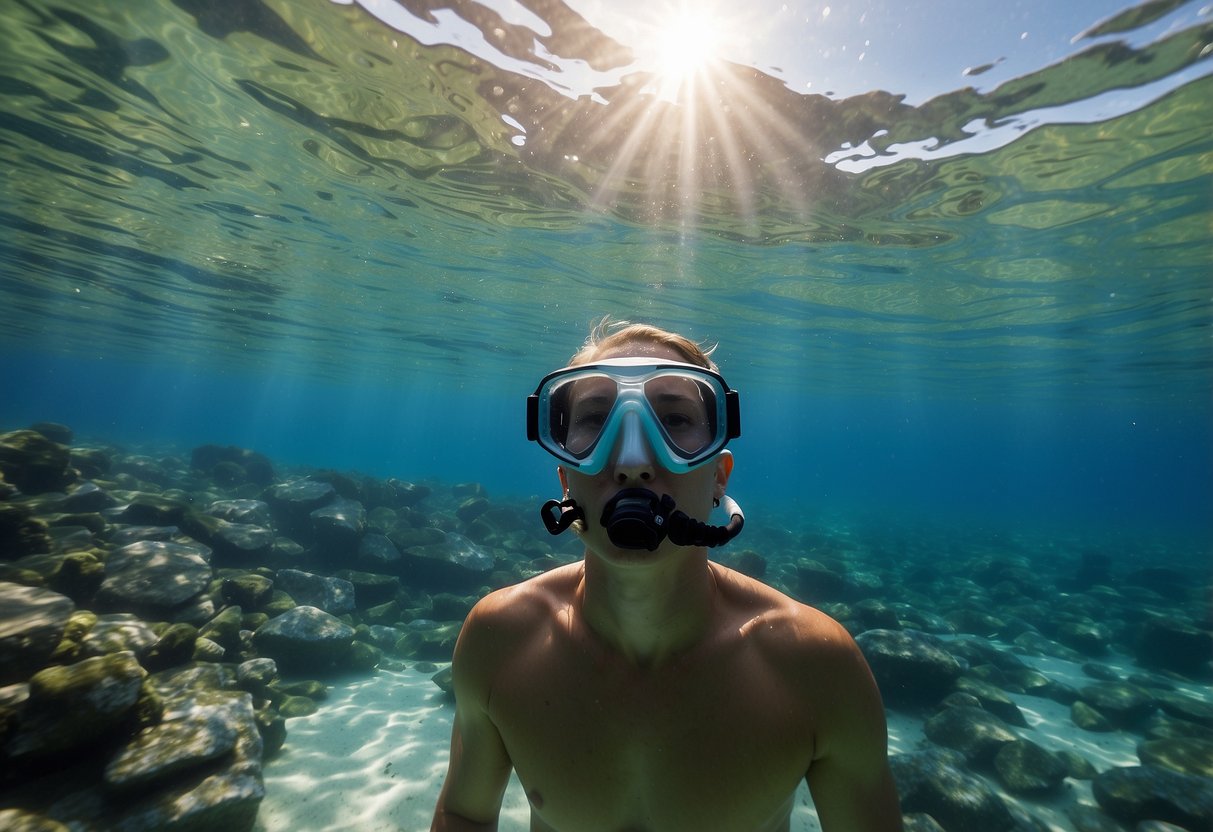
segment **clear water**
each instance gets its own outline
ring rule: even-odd
[[[1207,550],[1213,502],[1211,407],[1211,99],[1209,10],[1190,3],[1153,3],[1123,11],[1114,3],[1022,4],[1004,21],[983,4],[910,13],[875,3],[826,8],[763,4],[729,23],[740,37],[678,94],[650,72],[652,9],[465,3],[426,15],[389,3],[19,2],[4,5],[0,193],[0,420],[8,427],[51,418],[107,440],[241,443],[285,460],[402,476],[481,480],[497,494],[552,492],[551,462],[521,439],[521,400],[541,373],[562,364],[599,315],[651,321],[717,343],[724,373],[743,394],[745,423],[734,490],[754,512],[892,511],[938,522],[1182,537]]]
[[[747,509],[746,544],[777,560],[802,555],[794,546],[850,536],[925,560],[1021,555],[1040,565],[1098,548],[1129,564],[1206,568],[1213,546],[1213,17],[1201,3],[1159,0],[1124,9],[1117,0],[804,4],[787,0],[696,6],[702,19],[718,14],[719,53],[678,85],[661,55],[663,2],[331,0],[5,0],[0,22],[0,431],[47,419],[71,425],[79,439],[181,451],[206,442],[253,447],[281,465],[302,464],[415,480],[481,481],[492,497],[530,505],[557,494],[554,461],[524,440],[523,399],[543,373],[562,365],[601,315],[652,322],[719,345],[716,357],[742,399],[744,429],[730,491]],[[306,779],[299,801],[319,794]]]

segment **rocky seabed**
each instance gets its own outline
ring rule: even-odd
[[[490,500],[478,484],[438,485],[314,470],[283,471],[253,450],[207,445],[184,455],[135,453],[102,444],[74,444],[70,428],[45,422],[0,437],[0,830],[249,830],[265,793],[261,766],[287,742],[287,720],[321,709],[330,685],[383,668],[431,669],[440,688],[462,620],[479,596],[577,557],[574,539],[552,539],[534,519],[535,505]],[[1213,697],[1205,695],[1213,656],[1208,569],[1199,555],[1175,559],[1179,566],[1129,565],[1089,548],[1041,552],[1011,540],[977,541],[946,553],[912,532],[766,529],[751,523],[744,548],[721,555],[724,562],[829,612],[857,636],[890,709],[923,719],[924,746],[891,757],[908,829],[986,832],[1052,829],[1035,812],[1073,782],[1087,783],[1095,805],[1071,804],[1067,821],[1076,831],[1213,829]],[[1136,764],[1101,766],[1078,753],[1046,748],[1010,694],[1063,703],[1077,732],[1128,732],[1139,738]],[[1068,685],[1024,661],[1035,655],[1081,662],[1089,683]],[[1114,656],[1133,662],[1131,673],[1117,669]]]

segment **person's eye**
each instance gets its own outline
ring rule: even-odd
[[[584,430],[588,429],[599,428],[605,423],[606,411],[599,410],[579,412],[574,421],[574,427]]]
[[[668,412],[662,416],[662,422],[667,429],[672,430],[686,429],[694,426],[695,420],[690,416],[684,413],[678,412]]]

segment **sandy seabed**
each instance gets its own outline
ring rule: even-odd
[[[266,797],[261,806],[255,832],[300,832],[341,830],[419,832],[427,830],[448,763],[453,704],[431,681],[432,674],[382,670],[369,677],[335,684],[317,714],[289,720],[286,747],[265,768]],[[1011,695],[1032,727],[1019,733],[1051,750],[1070,749],[1084,756],[1098,769],[1137,764],[1137,736],[1125,733],[1090,733],[1077,728],[1071,721],[1068,707],[1040,697]],[[1073,832],[1064,810],[1075,802],[1095,806],[1089,783],[1067,779],[1061,792],[1045,801],[1021,801],[1022,805],[1057,832]],[[923,719],[889,712],[890,754],[907,753],[929,745],[923,736]],[[512,777],[503,802],[499,832],[528,832],[529,806],[518,779]],[[1050,677],[1079,688],[1091,682],[1074,663],[1048,658],[1024,659]],[[800,784],[792,820],[792,832],[821,830],[806,785]],[[1134,669],[1127,659],[1117,668],[1126,674]],[[1207,697],[1193,687],[1188,692]]]

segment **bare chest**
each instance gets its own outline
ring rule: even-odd
[[[754,657],[735,653],[672,665],[656,672],[643,672],[583,655],[561,655],[551,649],[518,662],[495,685],[490,710],[536,814],[553,829],[667,832],[710,829],[755,832],[784,828],[792,794],[807,771],[813,752],[811,704],[794,695]]]

